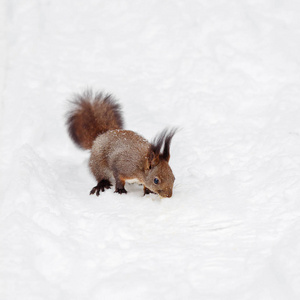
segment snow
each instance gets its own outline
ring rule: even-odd
[[[239,1],[141,1],[55,0],[3,0],[0,5],[0,94],[1,124],[0,270],[0,299],[239,299],[300,299],[300,294],[300,63],[300,5],[298,1],[243,0]],[[172,142],[170,163],[176,178],[173,198],[160,199],[154,195],[143,196],[143,189],[137,185],[127,185],[128,195],[119,195],[110,190],[97,197],[88,194],[96,182],[88,170],[88,153],[75,148],[67,134],[64,116],[73,93],[81,92],[87,87],[113,93],[122,105],[127,129],[135,130],[149,140],[168,125],[180,127]]]

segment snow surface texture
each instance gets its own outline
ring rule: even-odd
[[[241,1],[173,1],[47,0],[37,1],[5,0],[0,3],[1,87],[1,157],[0,242],[0,299],[207,299],[300,299],[300,15],[300,1],[245,0]],[[173,198],[161,200],[154,195],[143,196],[142,186],[127,184],[128,195],[119,195],[110,190],[97,197],[88,195],[95,182],[87,167],[89,154],[76,148],[68,137],[64,124],[64,116],[72,93],[82,91],[87,87],[113,93],[122,103],[127,128],[138,132],[148,139],[167,126],[177,126],[181,129],[175,136],[171,146],[171,163],[176,179]]]

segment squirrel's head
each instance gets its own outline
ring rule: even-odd
[[[158,194],[162,197],[172,197],[173,186],[175,178],[171,169],[169,165],[170,153],[170,144],[173,137],[177,129],[173,129],[170,131],[165,130],[156,137],[152,143],[147,157],[146,164],[146,170],[147,168],[146,176],[146,180],[145,184],[147,188],[153,192]]]

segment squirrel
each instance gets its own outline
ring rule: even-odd
[[[132,131],[123,129],[124,122],[121,107],[111,94],[105,94],[98,92],[94,94],[90,89],[80,94],[75,94],[72,101],[73,107],[67,114],[67,118],[66,123],[69,135],[75,144],[81,148],[91,150],[89,162],[89,167],[97,181],[97,185],[89,193],[98,195],[111,187],[111,179],[115,178],[115,192],[120,194],[127,193],[125,189],[125,181],[134,179],[141,183],[144,187],[144,194],[155,193],[162,197],[171,197],[175,178],[169,165],[170,153],[170,143],[177,129],[169,130],[165,129],[153,139],[151,143],[138,134]]]

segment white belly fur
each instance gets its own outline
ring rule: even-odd
[[[139,184],[142,184],[139,180],[135,178],[136,179],[129,179],[125,181],[130,184],[136,183]]]

